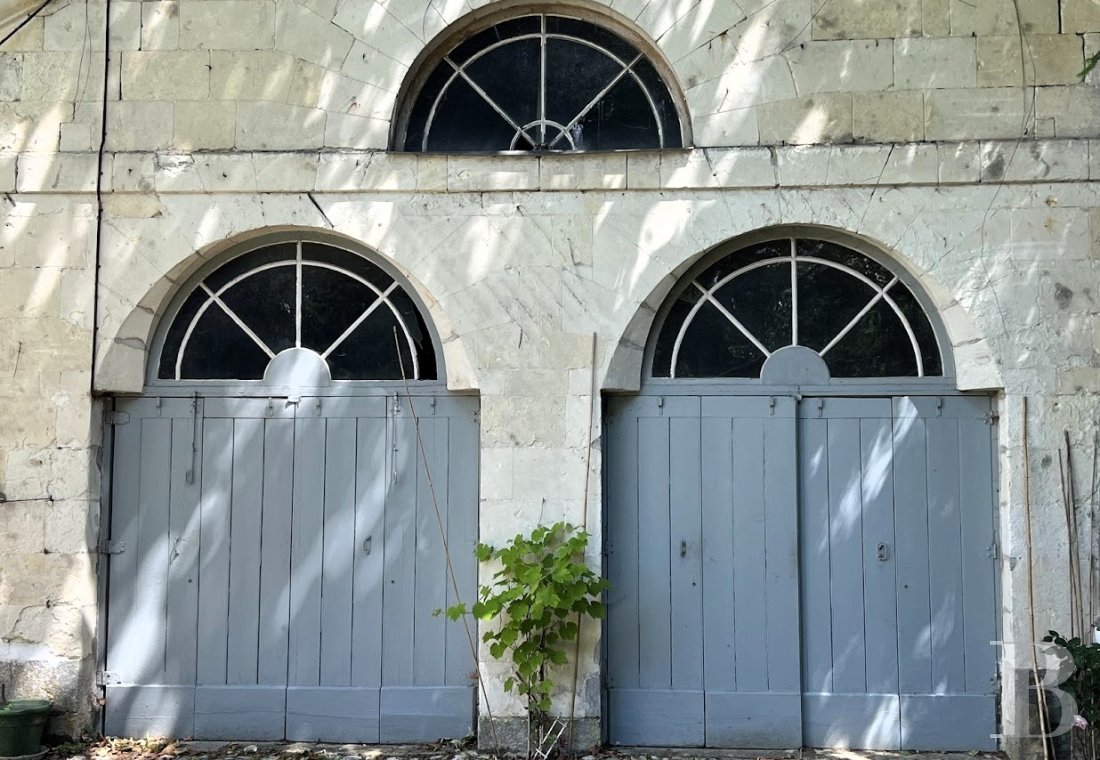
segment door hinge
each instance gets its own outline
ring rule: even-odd
[[[101,670],[96,672],[95,677],[95,682],[98,687],[104,687],[110,685],[121,684],[122,681],[118,674],[112,671],[107,671]]]
[[[985,414],[984,416],[986,424],[991,425],[995,425],[999,420],[999,415],[994,412],[990,411]]]
[[[994,560],[999,559],[999,548],[997,542],[993,541],[987,549],[987,557]]]
[[[98,553],[106,555],[120,554],[125,551],[125,542],[114,540],[102,539],[97,546]]]
[[[125,411],[107,410],[104,414],[104,423],[107,425],[122,425],[127,424],[130,420],[130,413]]]

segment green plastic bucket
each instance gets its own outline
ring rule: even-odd
[[[13,700],[7,703],[0,703],[0,757],[11,757],[34,754],[39,751],[43,733],[51,706],[48,700]]]

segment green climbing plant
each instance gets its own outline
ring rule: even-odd
[[[550,675],[553,666],[565,665],[569,658],[566,645],[579,635],[579,621],[583,618],[601,619],[606,612],[600,597],[609,584],[586,565],[584,555],[591,535],[563,521],[550,526],[539,526],[528,535],[518,534],[500,548],[478,543],[475,554],[480,562],[499,561],[501,566],[489,584],[480,587],[477,600],[468,611],[464,603],[447,608],[447,616],[454,621],[469,613],[481,621],[499,620],[499,625],[482,636],[493,658],[511,657],[512,671],[504,682],[505,691],[525,697],[530,713],[539,720],[548,718],[554,684]]]

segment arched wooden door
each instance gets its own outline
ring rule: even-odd
[[[608,730],[611,743],[727,747],[841,746],[874,749],[991,749],[996,747],[996,610],[992,399],[953,393],[936,329],[905,278],[870,255],[828,239],[770,238],[702,265],[674,293],[660,316],[650,349],[652,378],[640,396],[610,399],[607,409],[607,570],[609,581],[606,651]]]
[[[251,740],[274,739],[373,742],[423,741],[472,734],[475,708],[471,658],[463,625],[433,614],[455,601],[442,542],[450,544],[457,587],[472,599],[477,585],[472,549],[477,537],[477,398],[450,394],[437,379],[434,341],[409,294],[394,277],[356,253],[309,241],[293,240],[256,248],[205,270],[182,292],[161,329],[153,377],[144,396],[115,401],[112,460],[105,724],[107,734]]]

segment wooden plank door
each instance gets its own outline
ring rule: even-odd
[[[827,399],[804,400],[800,412],[802,619],[804,740],[808,746],[896,749],[900,746],[900,702],[898,682],[898,631],[894,557],[896,550],[893,502],[892,408],[890,399]]]
[[[288,622],[294,613],[289,595],[288,574],[290,551],[290,496],[295,457],[295,407],[282,399],[242,398],[208,398],[204,400],[200,527],[199,536],[196,699],[194,736],[215,739],[282,739],[285,733]]]
[[[809,399],[802,402],[800,428],[803,702],[805,742],[811,746],[899,749],[971,750],[995,748],[994,649],[996,616],[994,601],[992,432],[988,422],[989,400],[959,397],[915,398]]]
[[[462,624],[434,614],[455,600],[442,541],[446,535],[458,587],[467,601],[476,593],[476,568],[473,551],[477,536],[477,452],[476,399],[422,397],[417,411],[424,451],[422,456],[408,399],[377,396],[368,398],[303,398],[298,406],[290,579],[291,618],[286,738],[311,741],[401,742],[465,736],[473,732],[475,698],[471,673],[475,671]]]
[[[110,536],[108,613],[107,618],[105,731],[111,736],[185,736],[194,732],[195,696],[202,443],[201,426],[202,400],[186,399],[119,399],[116,406],[125,422],[114,426],[111,520],[104,532]]]
[[[607,572],[612,586],[608,594],[607,683],[610,739],[615,744],[752,747],[799,746],[800,736],[795,438],[794,400],[759,398],[640,397],[613,403],[608,420]]]

